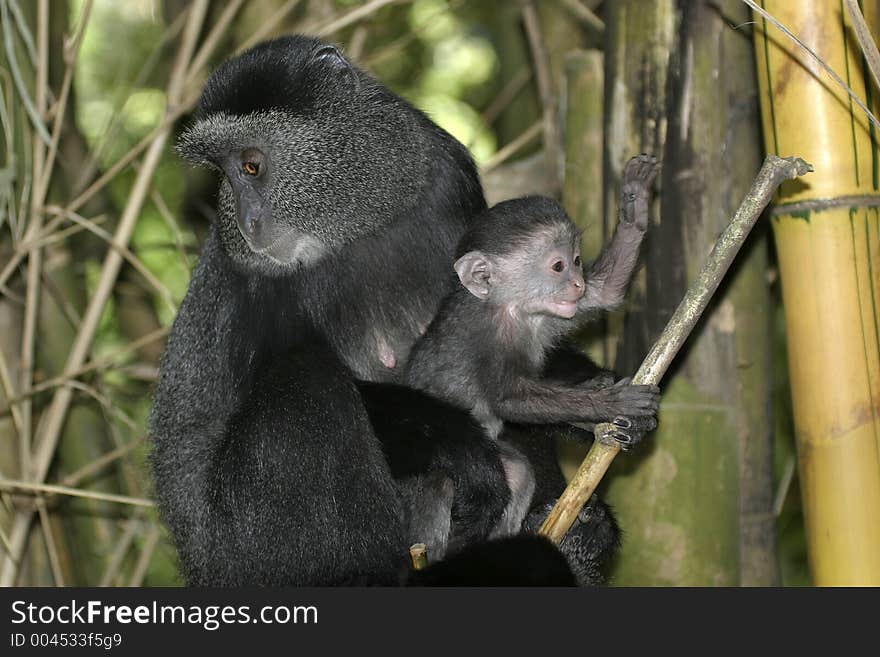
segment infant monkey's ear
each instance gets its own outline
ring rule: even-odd
[[[454,268],[463,286],[472,294],[481,300],[488,297],[491,282],[492,268],[491,260],[480,251],[472,251],[459,258],[454,264]]]

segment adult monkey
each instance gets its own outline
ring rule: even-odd
[[[476,170],[465,148],[423,115],[348,62],[335,47],[301,35],[265,43],[222,65],[209,80],[198,106],[198,120],[182,136],[178,150],[191,161],[212,166],[222,173],[217,217],[168,341],[154,402],[151,424],[155,485],[161,511],[174,536],[187,580],[196,585],[398,583],[405,568],[407,513],[352,376],[373,382],[393,381],[410,348],[454,283],[450,266],[457,241],[471,219],[486,208]],[[488,473],[501,471],[497,458],[474,461],[465,449],[447,455]]]

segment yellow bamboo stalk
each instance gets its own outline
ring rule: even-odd
[[[843,89],[833,82],[810,55],[756,13],[755,39],[765,142],[769,152],[784,155],[794,151],[814,164],[816,176],[782,185],[773,221],[786,314],[791,386],[802,493],[812,576],[817,585],[880,585],[880,215],[880,153],[876,130]],[[759,4],[826,61],[869,107],[878,91],[866,86],[868,73],[862,70],[862,57],[842,3],[825,0],[765,0]]]

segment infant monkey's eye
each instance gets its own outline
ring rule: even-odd
[[[573,262],[576,267],[580,267],[581,263],[581,259],[579,255],[575,257]]]
[[[259,172],[259,164],[260,163],[256,162],[247,161],[243,163],[242,167],[245,174],[252,176],[256,176]]]
[[[565,268],[564,264],[562,260],[557,260],[552,266],[553,271],[558,272],[562,272]]]

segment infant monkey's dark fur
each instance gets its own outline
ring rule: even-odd
[[[414,348],[403,376],[406,383],[471,412],[493,439],[500,435],[504,422],[537,424],[614,422],[617,440],[627,449],[655,426],[660,394],[657,387],[594,379],[575,385],[542,378],[546,357],[564,336],[601,311],[615,308],[623,300],[647,226],[650,187],[660,167],[655,158],[643,155],[631,159],[624,172],[619,224],[612,240],[592,265],[585,268],[580,259],[580,232],[557,202],[544,197],[530,197],[501,202],[475,221],[460,241],[454,266],[462,285],[446,298],[438,314]],[[512,495],[498,533],[517,531],[529,507],[534,483],[526,458],[501,441],[502,457]]]

